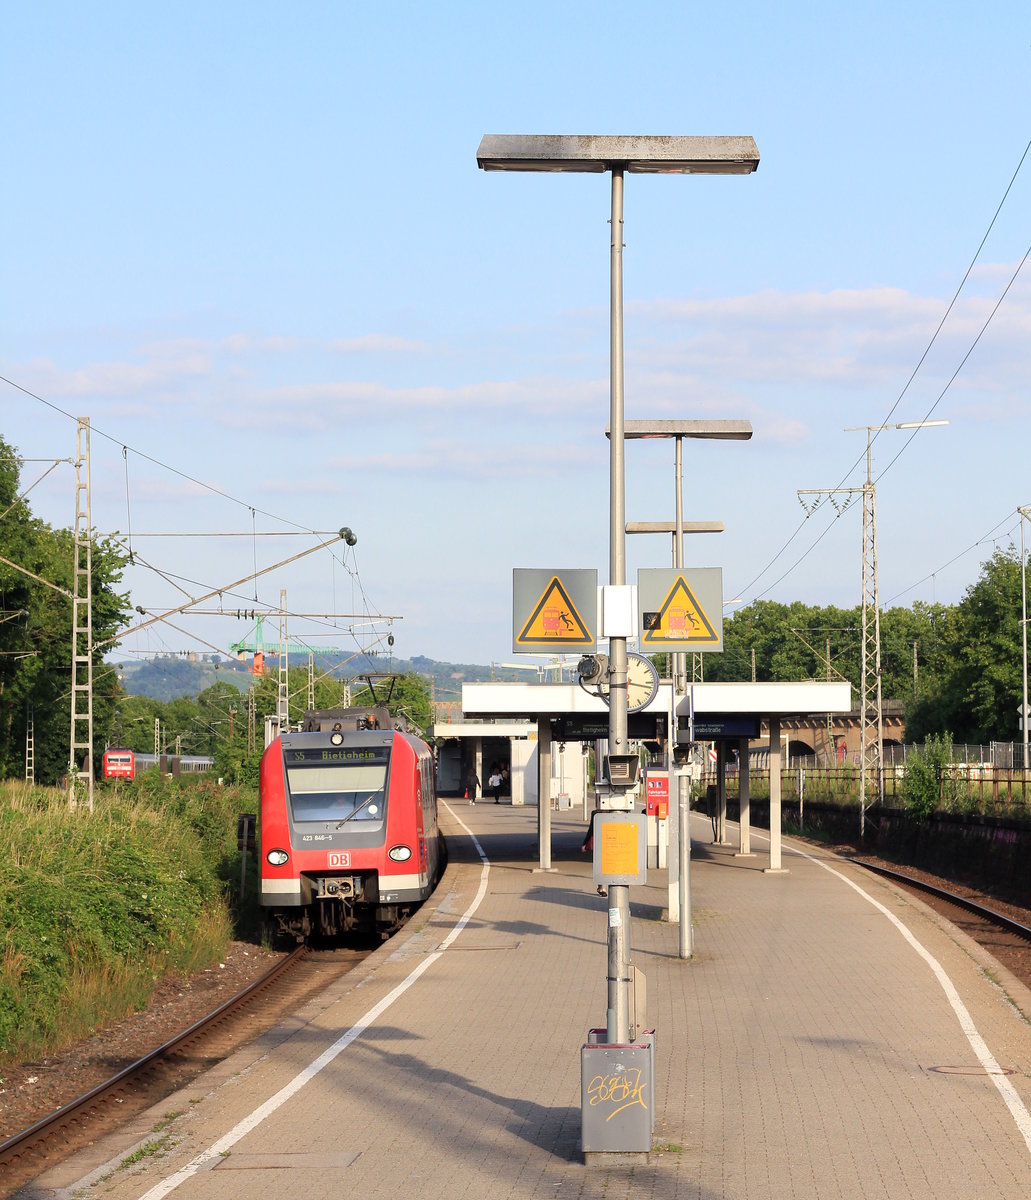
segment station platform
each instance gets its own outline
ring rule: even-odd
[[[825,851],[785,839],[782,874],[764,873],[762,832],[754,859],[714,844],[708,818],[691,815],[694,958],[679,960],[677,927],[663,920],[666,872],[651,872],[648,886],[631,889],[633,962],[647,975],[648,1023],[656,1028],[655,1141],[647,1158],[586,1163],[581,1152],[580,1049],[590,1027],[605,1025],[607,902],[596,894],[588,858],[579,852],[585,824],[566,813],[554,813],[554,870],[537,872],[536,809],[450,802],[440,810],[450,849],[450,866],[436,894],[402,933],[295,1017],[158,1107],[135,1129],[39,1179],[22,1197],[226,1200],[261,1195],[476,1198],[782,1197],[1027,1199],[1031,1190],[1031,994],[976,944],[917,900]]]

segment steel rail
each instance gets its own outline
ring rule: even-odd
[[[114,1090],[134,1075],[140,1074],[150,1065],[169,1055],[178,1047],[216,1023],[231,1010],[246,1003],[250,998],[276,981],[280,976],[308,955],[308,947],[302,944],[278,962],[266,973],[183,1031],[83,1094],[21,1132],[15,1134],[0,1144],[0,1165],[19,1159],[37,1143],[55,1126],[65,1123],[77,1112],[90,1106],[106,1093]]]
[[[975,901],[951,892],[945,889],[897,871],[850,856],[848,861],[867,870],[881,875],[901,884],[918,889],[963,909],[1016,935],[1031,941],[1031,927],[1023,924]]]

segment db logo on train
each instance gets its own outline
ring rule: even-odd
[[[350,865],[350,856],[349,852],[330,852],[328,855],[328,867],[332,868],[335,867],[348,868]]]

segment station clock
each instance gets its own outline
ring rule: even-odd
[[[634,652],[627,652],[627,712],[636,712],[646,707],[656,697],[659,687],[659,677],[657,669],[647,657]],[[600,685],[600,691],[603,698],[608,702],[609,694],[609,685],[607,681]]]

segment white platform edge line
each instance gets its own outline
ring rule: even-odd
[[[490,864],[478,840],[450,806],[443,805],[471,839],[480,857],[482,865],[479,886],[473,901],[438,948],[419,963],[407,977],[366,1013],[334,1043],[287,1084],[208,1148],[175,1173],[156,1184],[142,1196],[140,1200],[160,1200],[207,1166],[214,1163],[290,1099],[337,1057],[402,996],[442,955],[454,942],[474,915],[486,895]]]
[[[791,843],[784,842],[784,849],[814,863],[847,884],[890,921],[931,969],[943,990],[973,1051],[987,1074],[999,1092],[1031,1154],[1031,1115],[1010,1080],[1002,1070],[977,1028],[956,987],[943,967],[898,917],[843,873]],[[752,836],[769,842],[769,836],[752,830]]]

